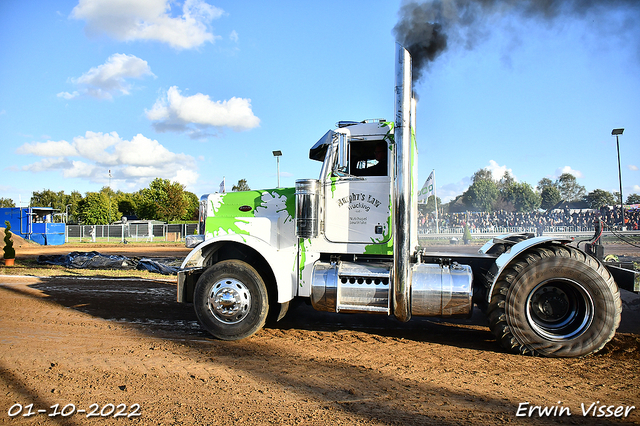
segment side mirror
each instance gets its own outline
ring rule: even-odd
[[[341,176],[348,175],[348,171],[349,147],[347,135],[343,133],[334,133],[334,141],[337,142],[337,160],[334,164],[333,171],[332,169],[333,174],[337,176]]]

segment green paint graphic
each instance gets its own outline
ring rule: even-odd
[[[392,198],[390,194],[389,199],[389,208],[390,214],[387,220],[387,230],[380,239],[377,240],[371,239],[373,244],[365,246],[364,254],[391,255],[393,255],[393,239],[391,234],[392,226]],[[386,243],[381,243],[382,241],[386,241]]]
[[[250,224],[253,218],[260,217],[274,218],[276,222],[282,211],[287,213],[284,222],[293,222],[295,211],[295,188],[278,188],[276,189],[244,191],[227,193],[221,196],[221,201],[218,207],[211,201],[213,214],[206,219],[206,232],[216,236],[224,233],[229,234],[250,235],[249,231],[245,230],[240,226]],[[249,206],[248,211],[243,211],[239,208]],[[284,196],[284,207],[276,206],[282,202]]]
[[[302,286],[303,272],[305,267],[306,261],[306,248],[305,241],[304,239],[299,239],[300,249],[300,253],[299,274],[299,285]],[[311,245],[310,239],[305,240],[310,244]]]

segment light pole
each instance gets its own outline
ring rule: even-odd
[[[624,128],[616,128],[618,129],[613,129],[611,134],[616,136],[617,152],[618,159],[619,179],[620,197],[621,215],[622,219],[621,228],[623,232],[625,229],[624,211],[623,198],[622,186],[621,171],[620,153],[619,146],[619,135],[622,135],[624,131]]]
[[[111,186],[110,188],[111,183],[111,179],[112,175],[111,176],[111,171],[109,168],[109,188],[108,197],[109,201],[108,210],[108,217],[109,217],[108,221],[109,221],[108,225],[110,225],[111,219]],[[109,228],[106,229],[109,230]]]
[[[282,157],[282,152],[279,150],[275,150],[277,151],[272,151],[277,160],[277,188],[281,187],[280,186],[280,182],[279,163],[279,159],[281,155]]]

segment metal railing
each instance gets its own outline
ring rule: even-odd
[[[493,227],[469,229],[471,233],[472,238],[478,239],[495,237],[501,235],[513,233],[531,233],[535,235],[553,236],[578,237],[593,236],[596,229],[592,226],[546,226],[541,229],[535,226],[517,226],[515,227]],[[464,227],[439,228],[439,232],[437,234],[434,228],[424,226],[419,228],[418,234],[420,238],[428,239],[455,238],[460,239],[464,233]],[[640,235],[640,231],[636,230],[625,230],[627,231],[616,230],[616,234],[622,234],[626,236],[635,235]],[[613,232],[606,230],[603,235],[609,235]]]

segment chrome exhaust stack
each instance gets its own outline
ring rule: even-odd
[[[395,164],[393,209],[394,215],[393,227],[394,249],[392,276],[392,307],[394,315],[401,321],[405,322],[411,320],[411,261],[413,257],[411,242],[410,217],[411,207],[411,117],[412,81],[411,57],[408,51],[400,44],[396,44],[395,87],[395,124],[394,128],[395,152]]]

